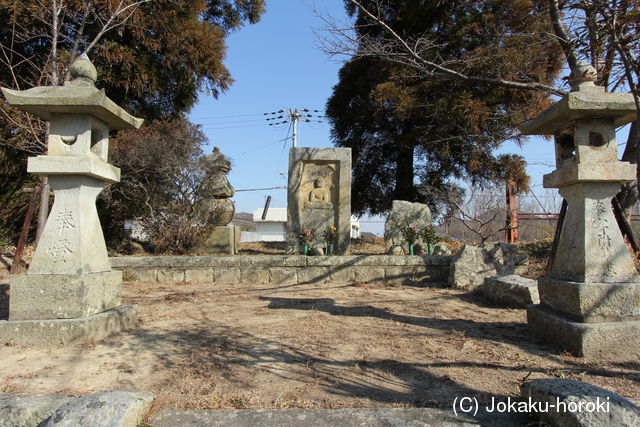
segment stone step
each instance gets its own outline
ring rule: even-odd
[[[428,426],[433,427],[465,427],[470,426],[505,427],[527,426],[532,420],[525,414],[506,413],[498,414],[478,413],[475,417],[471,415],[455,415],[452,410],[425,408],[350,408],[346,409],[291,409],[269,410],[161,410],[147,423],[154,427],[296,427],[404,427]]]

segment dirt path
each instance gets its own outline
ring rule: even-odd
[[[628,397],[640,398],[640,364],[594,364],[559,352],[527,334],[525,311],[491,306],[478,297],[450,289],[381,285],[300,285],[274,288],[267,286],[169,284],[125,282],[123,303],[140,305],[141,327],[97,343],[80,342],[67,346],[22,346],[5,343],[0,348],[0,387],[2,391],[81,394],[110,389],[131,388],[157,393],[157,406],[179,408],[247,408],[425,406],[450,408],[455,397],[473,396],[488,404],[492,396],[501,399],[519,394],[519,385],[524,378],[564,377],[586,381]]]

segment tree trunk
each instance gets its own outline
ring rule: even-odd
[[[403,200],[413,202],[416,200],[416,193],[414,183],[414,166],[413,162],[414,154],[414,147],[400,143],[398,150],[398,155],[396,173],[396,182],[394,200]]]

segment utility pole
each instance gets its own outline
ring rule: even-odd
[[[300,114],[298,109],[292,110],[294,111],[289,110],[289,116],[292,122],[293,130],[292,141],[292,145],[294,148],[297,147],[297,131],[298,121],[300,120],[301,114]]]
[[[319,110],[297,109],[284,109],[279,111],[270,113],[263,113],[266,115],[279,115],[275,117],[271,117],[266,119],[268,121],[283,119],[282,121],[274,122],[268,124],[271,126],[287,123],[292,123],[292,145],[294,148],[298,146],[298,125],[299,121],[313,123],[322,123],[322,121],[317,119],[325,118],[324,116],[309,114],[312,113],[319,113]]]

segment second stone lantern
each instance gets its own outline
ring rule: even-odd
[[[604,88],[595,85],[596,70],[587,65],[581,65],[572,75],[572,91],[556,104],[531,121],[519,126],[523,134],[536,135],[554,135],[556,170],[544,177],[544,188],[557,188],[567,203],[567,215],[557,243],[557,253],[547,277],[541,277],[538,281],[541,304],[528,307],[528,323],[533,332],[579,355],[604,359],[625,359],[637,357],[640,353],[640,286],[634,260],[627,247],[612,211],[612,199],[620,190],[621,184],[636,180],[636,165],[618,161],[615,128],[636,120],[637,114],[633,96],[629,94],[604,92]]]

